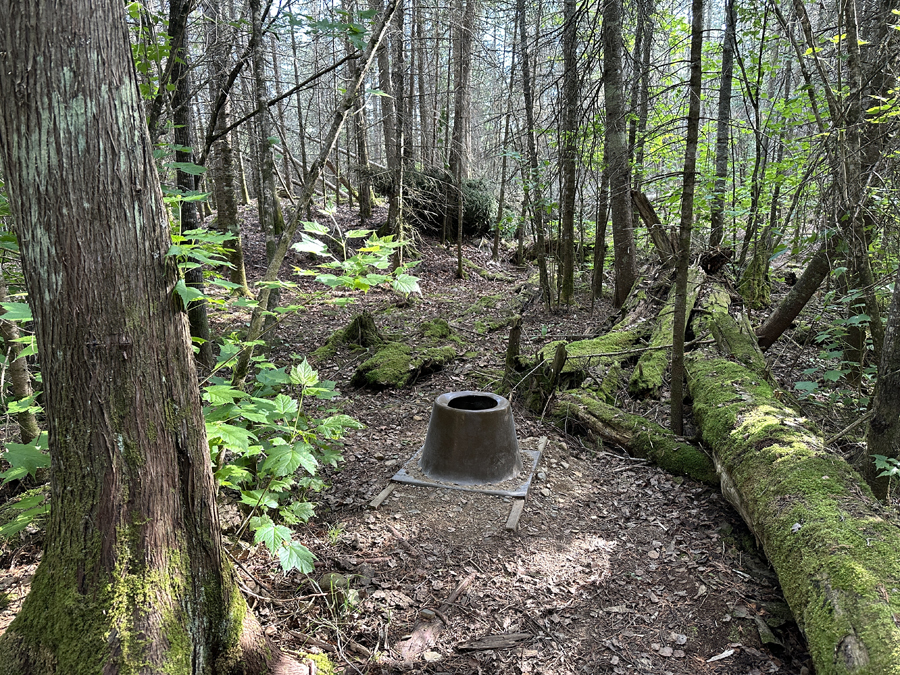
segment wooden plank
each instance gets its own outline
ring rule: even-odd
[[[518,531],[519,520],[524,508],[525,498],[513,500],[513,504],[511,508],[509,516],[504,529],[515,531]]]
[[[461,651],[471,651],[486,650],[503,649],[515,647],[521,642],[533,638],[533,635],[529,633],[511,633],[509,634],[500,634],[492,635],[463,643],[458,645],[457,649]]]
[[[395,488],[396,484],[392,482],[383,490],[369,503],[368,508],[373,509],[377,509],[387,498],[391,494]]]
[[[416,624],[409,639],[396,643],[395,647],[399,652],[403,661],[408,662],[434,644],[442,629],[443,624],[439,622],[419,620]],[[448,613],[462,592],[474,581],[477,574],[473,572],[462,581],[451,594],[436,613],[440,615]]]

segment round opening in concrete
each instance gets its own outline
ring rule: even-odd
[[[463,391],[442,394],[435,400],[419,465],[422,471],[431,479],[470,485],[502,482],[516,476],[523,468],[516,438],[514,421],[509,401],[498,395],[486,392]]]
[[[451,399],[448,404],[452,408],[461,410],[478,411],[496,408],[498,404],[492,397],[481,395],[465,395]]]

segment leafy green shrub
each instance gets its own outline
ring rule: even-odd
[[[326,487],[317,474],[322,465],[336,466],[342,460],[337,444],[346,430],[363,428],[360,423],[333,409],[323,418],[312,416],[303,406],[308,397],[327,401],[338,395],[333,382],[319,380],[318,374],[305,359],[288,371],[284,368],[263,368],[265,375],[257,378],[257,393],[271,392],[275,387],[285,388],[295,396],[279,392],[271,398],[265,398],[236,389],[220,378],[204,388],[206,428],[214,467],[214,475],[219,485],[237,492],[247,514],[237,534],[249,527],[254,534],[254,542],[263,544],[279,559],[284,572],[295,568],[307,574],[313,570],[313,555],[304,545],[294,540],[290,526],[308,521],[314,514],[314,507],[305,497]]]

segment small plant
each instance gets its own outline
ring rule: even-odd
[[[887,457],[883,455],[872,455],[872,460],[874,461],[876,469],[880,471],[877,475],[878,478],[888,478],[888,486],[887,493],[889,503],[892,489],[892,482],[900,478],[900,459],[892,457]]]
[[[402,242],[395,241],[392,235],[379,237],[370,230],[352,230],[339,238],[331,236],[327,227],[314,222],[303,222],[304,230],[300,240],[291,247],[295,250],[332,259],[328,262],[320,264],[318,268],[335,271],[321,272],[296,268],[296,274],[315,276],[316,280],[333,289],[341,288],[366,292],[374,287],[389,283],[394,291],[405,296],[421,292],[416,278],[406,272],[418,262],[403,263],[390,272],[391,258],[395,251],[403,246]],[[367,239],[355,254],[350,255],[348,240]],[[340,249],[340,257],[333,255],[324,241],[315,237],[324,237],[334,242]],[[335,304],[350,304],[353,298],[335,298]]]
[[[309,493],[320,491],[326,486],[317,474],[322,465],[337,466],[342,457],[336,447],[347,429],[363,429],[359,422],[332,409],[324,418],[313,417],[303,408],[307,397],[328,401],[338,395],[333,382],[319,380],[318,374],[305,359],[287,371],[262,362],[263,377],[256,393],[280,387],[295,395],[279,392],[269,399],[247,393],[219,380],[205,387],[204,398],[209,404],[205,409],[206,424],[216,478],[220,486],[238,491],[240,500],[247,512],[238,534],[248,527],[254,532],[254,542],[264,544],[270,552],[278,557],[284,572],[296,569],[307,574],[313,570],[313,554],[302,544],[294,540],[290,526],[305,522],[314,515],[314,507],[306,498]]]
[[[345,525],[342,523],[338,523],[330,528],[327,534],[328,540],[331,545],[336,545],[344,534],[345,530]]]
[[[882,456],[884,455],[872,455],[872,458],[875,463],[876,468],[882,472],[876,477],[900,478],[900,462],[897,458]]]

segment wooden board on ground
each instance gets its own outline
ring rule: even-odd
[[[523,499],[514,499],[512,507],[508,519],[505,526],[505,529],[514,531],[518,531],[519,520],[523,512],[525,501],[524,497]]]
[[[394,483],[389,483],[387,487],[383,490],[369,503],[368,508],[373,509],[377,509],[387,498],[393,491],[397,485]]]

